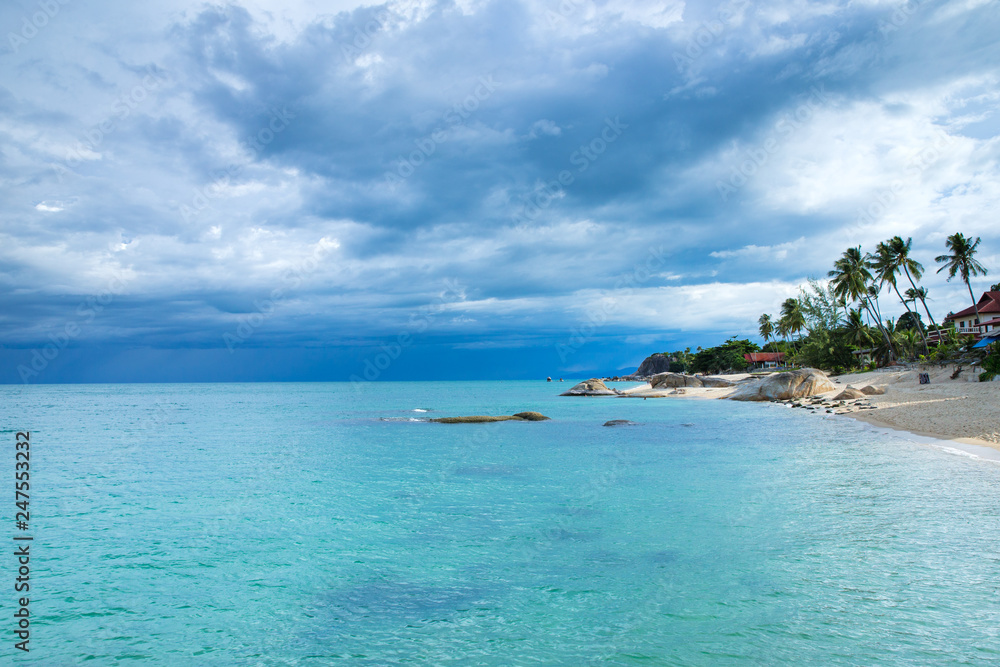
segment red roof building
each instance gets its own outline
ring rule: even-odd
[[[786,354],[782,352],[772,353],[758,352],[756,353],[744,353],[744,359],[751,364],[761,366],[759,367],[776,366],[783,362]]]
[[[950,313],[945,319],[945,324],[953,323],[959,334],[972,334],[978,336],[1000,329],[1000,291],[989,291],[983,293],[975,309],[971,306],[956,313]],[[978,309],[980,319],[976,321],[976,309]]]

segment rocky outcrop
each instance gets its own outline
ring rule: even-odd
[[[657,353],[651,355],[644,360],[640,365],[634,376],[639,376],[646,377],[670,371],[670,360],[668,356],[662,353]]]
[[[769,401],[790,400],[812,396],[834,390],[835,386],[831,383],[826,375],[820,370],[809,368],[773,374],[762,379],[743,385],[728,397],[732,400],[747,401]]]
[[[839,394],[833,398],[834,401],[853,400],[864,398],[865,394],[861,391],[853,387],[849,386]]]
[[[877,386],[869,385],[864,387],[860,390],[863,394],[868,395],[884,395],[886,392],[886,387],[882,386]]]
[[[657,374],[650,378],[649,382],[653,389],[673,388],[682,387],[704,387],[702,379],[694,376],[683,374],[666,372]]]
[[[611,420],[604,423],[603,426],[607,427],[622,426],[635,425],[635,423],[629,420],[617,419],[615,420]]]
[[[692,387],[721,388],[734,386],[733,382],[722,378],[706,377],[701,377],[685,374],[667,372],[658,374],[652,377],[649,381],[652,388],[657,389],[687,387]]]
[[[579,383],[567,391],[561,394],[561,396],[614,396],[618,393],[610,389],[600,379],[591,379],[586,381]]]
[[[523,412],[508,416],[486,416],[480,415],[456,417],[434,418],[429,420],[430,422],[443,423],[484,423],[506,421],[541,421],[551,419],[537,412]]]

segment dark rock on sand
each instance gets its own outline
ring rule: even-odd
[[[686,387],[704,387],[703,379],[693,376],[679,373],[665,372],[653,376],[649,381],[652,388],[656,389]]]
[[[853,400],[864,398],[865,394],[861,391],[853,387],[849,386],[833,398],[834,401]]]

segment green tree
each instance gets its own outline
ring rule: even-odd
[[[798,334],[805,328],[806,323],[801,301],[795,298],[788,298],[783,303],[781,307],[781,315],[780,322],[786,331],[792,334]]]
[[[731,370],[736,371],[747,369],[748,364],[743,354],[760,351],[759,346],[746,339],[739,340],[734,337],[719,346],[700,350],[694,357],[690,365],[692,372],[709,373]]]
[[[868,348],[873,344],[873,339],[870,328],[864,323],[862,311],[860,309],[851,309],[848,314],[847,322],[845,328],[846,339],[848,343],[862,349]]]
[[[948,282],[958,274],[966,284],[973,304],[977,325],[981,322],[976,300],[971,287],[971,277],[986,276],[988,271],[974,258],[981,240],[978,236],[974,241],[960,233],[956,233],[949,236],[946,241],[946,246],[951,253],[938,256],[935,261],[944,265],[938,269],[937,274],[947,269],[948,273]]]
[[[774,335],[774,324],[770,315],[768,314],[762,314],[758,320],[760,334],[763,338],[766,345]]]
[[[834,264],[834,269],[828,273],[835,294],[851,302],[858,302],[876,324],[887,346],[891,349],[891,344],[888,334],[883,328],[875,307],[872,302],[872,275],[865,262],[860,247],[850,247],[842,255]]]
[[[897,276],[902,268],[904,258],[895,248],[892,240],[877,244],[875,253],[868,255],[867,262],[880,284],[890,286],[904,306],[908,315],[912,315],[908,302],[899,291],[897,284]],[[929,348],[922,330],[918,328],[917,331],[927,354],[929,354]]]
[[[908,237],[904,242],[900,236],[894,236],[888,243],[897,257],[899,265],[903,270],[911,285],[911,289],[906,290],[908,295],[912,292],[921,302],[930,323],[936,329],[937,325],[926,303],[927,290],[923,288],[917,288],[915,281],[922,277],[924,270],[924,266],[909,256],[912,246],[912,238]]]

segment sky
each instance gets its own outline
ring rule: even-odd
[[[867,249],[894,235],[912,238],[936,319],[971,304],[965,285],[934,273],[947,234],[981,236],[980,260],[991,272],[973,285],[978,297],[1000,274],[1000,39],[998,0],[554,1],[405,0],[376,5],[350,0],[253,0],[222,5],[169,0],[127,3],[92,0],[6,0],[0,14],[0,383],[574,378],[631,371],[650,353],[716,344],[733,335],[759,340],[756,321],[813,278],[822,279],[846,247]],[[887,314],[904,311],[885,299]]]

